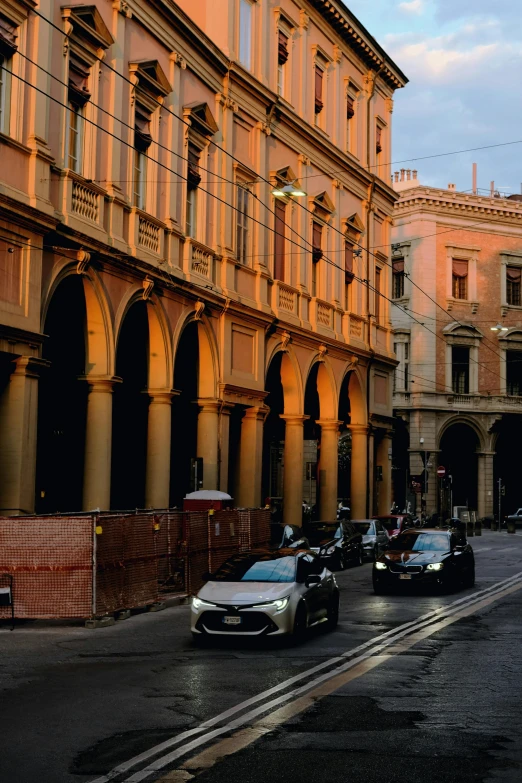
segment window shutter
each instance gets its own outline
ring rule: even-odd
[[[394,259],[396,260],[392,260],[392,268],[393,274],[397,274],[405,272],[404,271],[404,259]]]
[[[7,58],[11,58],[18,48],[16,42],[18,36],[16,33],[17,29],[16,25],[7,18],[1,15],[0,16],[0,54]]]
[[[276,199],[275,204],[275,230],[274,253],[274,278],[284,281],[285,253],[286,208],[285,202]]]
[[[354,106],[354,100],[351,96],[347,96],[347,120],[349,120],[353,118],[355,113]]]
[[[454,258],[452,265],[452,273],[454,277],[459,278],[463,278],[467,277],[468,273],[468,262],[463,260],[455,260]]]
[[[201,181],[201,176],[199,173],[200,154],[198,149],[193,145],[189,143],[188,150],[188,168],[187,181],[189,189],[196,189],[199,185]]]
[[[142,152],[146,152],[152,141],[152,137],[150,134],[150,116],[146,110],[139,105],[136,105],[135,114],[135,141],[134,139],[135,148]]]
[[[508,281],[515,283],[521,283],[522,269],[521,267],[506,266],[506,276]]]
[[[280,29],[278,32],[278,62],[280,65],[284,65],[288,59],[289,54],[288,51],[288,38]]]
[[[345,283],[351,283],[354,278],[353,267],[353,245],[345,241]]]
[[[376,128],[376,150],[377,154],[381,153],[382,151],[382,129],[379,125]]]
[[[313,260],[316,264],[322,257],[322,226],[314,221],[313,226],[313,231],[312,244],[313,248],[312,252]]]
[[[315,114],[319,114],[322,110],[324,105],[322,100],[323,90],[323,73],[322,69],[316,66],[315,71],[315,101],[314,106]]]
[[[89,101],[91,94],[88,88],[88,81],[90,73],[89,66],[85,63],[71,51],[69,59],[68,88],[68,97],[70,102],[76,106],[82,106]]]

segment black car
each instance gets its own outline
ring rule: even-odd
[[[460,585],[471,588],[475,582],[475,565],[472,547],[458,536],[456,530],[433,529],[410,529],[400,534],[389,542],[384,553],[375,560],[373,568],[373,585],[375,594],[384,594],[392,588],[401,585],[422,585],[430,584],[443,589],[453,589]]]
[[[320,558],[328,562],[328,568],[336,570],[343,570],[349,562],[359,565],[363,563],[364,553],[362,536],[361,532],[357,531],[349,521],[322,521],[310,523],[304,531],[310,545],[310,549],[318,553]]]

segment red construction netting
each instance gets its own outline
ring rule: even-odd
[[[213,515],[209,515],[208,521],[209,529],[209,569],[212,573],[227,559],[240,551],[239,520],[237,510],[221,511],[216,511]]]
[[[185,512],[184,515],[186,528],[187,554],[188,569],[187,590],[192,593],[197,592],[204,582],[202,575],[209,570],[209,550],[208,527],[208,512]]]
[[[186,593],[186,564],[188,544],[187,537],[187,525],[184,513],[177,511],[154,515],[159,528],[155,538],[158,563],[158,582],[160,591],[167,593]]]
[[[268,546],[270,542],[270,510],[266,509],[238,509],[239,525],[240,551],[247,551],[253,548]]]
[[[0,573],[10,573],[13,577],[13,598],[16,618],[34,618],[32,619],[89,617],[92,613],[93,563],[93,520],[91,516],[69,517],[18,517],[0,518]],[[0,607],[0,618],[10,617],[11,607]]]

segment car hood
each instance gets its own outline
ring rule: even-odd
[[[445,558],[450,553],[437,551],[436,552],[428,551],[405,551],[403,552],[387,552],[382,559],[386,562],[411,565],[426,565],[430,563],[439,562]]]
[[[294,583],[285,582],[279,583],[255,582],[233,582],[211,581],[202,587],[198,594],[198,598],[216,603],[224,603],[251,604],[278,599],[288,595],[294,587]]]

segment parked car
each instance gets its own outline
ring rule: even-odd
[[[375,594],[382,594],[399,585],[412,585],[431,584],[443,589],[453,589],[460,585],[471,588],[475,582],[475,565],[472,547],[467,543],[462,543],[455,531],[435,528],[418,530],[414,529],[408,530],[393,538],[389,543],[385,552],[374,561],[372,580]]]
[[[387,533],[389,540],[407,528],[414,527],[415,525],[413,517],[407,513],[401,514],[375,515],[373,518],[381,522]]]
[[[515,513],[507,517],[507,522],[515,522],[516,527],[517,526],[522,526],[522,508],[519,508]]]
[[[310,523],[307,527],[305,533],[310,545],[311,550],[317,553],[322,560],[327,562],[333,570],[344,570],[349,562],[359,565],[363,563],[364,555],[362,533],[354,528],[350,521],[321,521]]]
[[[352,520],[351,523],[357,532],[361,533],[364,556],[374,561],[379,555],[389,540],[387,533],[381,522],[375,519],[367,519],[365,520]]]
[[[276,636],[285,634],[302,635],[310,626],[325,622],[332,628],[337,625],[339,610],[339,592],[335,577],[324,565],[317,555],[310,551],[281,549],[275,551],[261,550],[238,554],[230,558],[213,574],[207,574],[208,581],[193,599],[191,607],[191,631],[196,642],[214,636],[248,635],[253,636]]]

